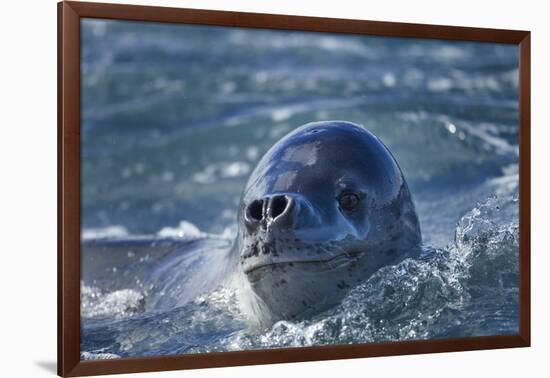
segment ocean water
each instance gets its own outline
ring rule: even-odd
[[[82,20],[82,213],[81,358],[88,359],[284,347],[509,334],[518,332],[518,50],[511,45],[380,37],[97,20]],[[409,183],[421,224],[424,244],[422,257],[383,268],[366,281],[351,290],[341,304],[304,322],[278,322],[266,330],[257,327],[241,312],[237,287],[223,263],[236,231],[238,201],[249,174],[266,150],[288,132],[307,122],[333,119],[352,121],[375,133],[391,150]],[[143,240],[154,238],[156,244],[143,249]]]

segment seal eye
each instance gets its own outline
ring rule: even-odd
[[[341,209],[348,211],[352,210],[359,204],[360,200],[359,196],[357,194],[353,193],[343,193],[338,199],[339,204]]]

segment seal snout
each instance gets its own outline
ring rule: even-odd
[[[292,226],[293,222],[295,201],[290,195],[283,194],[285,195],[277,195],[269,196],[251,201],[246,208],[244,214],[244,221],[249,232],[254,232],[260,229],[265,230],[274,226],[283,228]]]

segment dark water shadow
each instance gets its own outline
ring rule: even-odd
[[[44,370],[49,372],[55,375],[57,374],[57,363],[54,361],[36,361],[35,364]]]

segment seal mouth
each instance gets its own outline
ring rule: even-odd
[[[277,261],[268,261],[259,263],[248,267],[244,269],[244,273],[248,276],[259,271],[264,270],[273,271],[280,267],[294,267],[297,265],[311,265],[309,266],[320,265],[333,269],[341,267],[358,260],[365,254],[361,251],[354,251],[339,254],[325,259],[311,259],[299,260]]]

